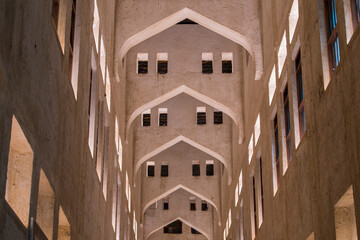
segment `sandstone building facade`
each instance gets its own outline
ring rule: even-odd
[[[183,0],[46,0],[1,0],[0,8],[0,239],[56,239],[157,240],[180,239],[203,240],[356,240],[360,234],[360,0],[205,0],[201,1]]]

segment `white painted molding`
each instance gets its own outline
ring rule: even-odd
[[[196,148],[213,157],[223,163],[227,171],[228,177],[228,183],[230,186],[232,179],[231,174],[231,170],[229,169],[229,165],[221,155],[215,152],[210,149],[199,144],[184,136],[181,135],[177,137],[157,148],[151,152],[140,158],[137,162],[134,170],[136,171],[134,173],[135,177],[142,164],[151,158],[180,142],[184,142]]]
[[[189,19],[208,29],[225,37],[244,47],[255,60],[255,67],[256,71],[255,78],[257,80],[261,79],[263,72],[263,66],[261,56],[261,54],[255,54],[254,49],[252,45],[246,37],[239,33],[204,16],[188,8],[185,8],[165,18],[130,37],[125,41],[121,47],[120,52],[117,58],[116,62],[121,63],[126,54],[132,47],[153,36],[167,29],[181,21],[185,19]]]
[[[126,139],[128,139],[130,128],[132,123],[135,119],[138,116],[148,109],[150,109],[176,96],[180,94],[184,93],[208,105],[212,106],[212,107],[221,111],[229,116],[235,123],[238,128],[241,129],[243,128],[239,124],[239,120],[236,113],[232,110],[224,105],[216,101],[211,98],[196,91],[184,85],[181,85],[175,89],[162,95],[159,97],[141,106],[134,111],[130,116],[127,122],[126,131]],[[242,143],[243,136],[243,132],[239,129],[239,143]]]
[[[146,210],[149,206],[158,201],[169,195],[174,192],[180,189],[182,189],[200,198],[201,199],[205,200],[213,206],[218,214],[218,224],[221,225],[221,218],[220,213],[217,206],[216,205],[213,201],[199,193],[181,184],[178,185],[167,191],[150,201],[146,204],[145,205],[142,211],[142,215],[144,216]]]

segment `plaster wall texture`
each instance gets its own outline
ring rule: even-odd
[[[209,204],[208,205],[209,209],[206,211],[201,211],[201,198],[196,197],[192,194],[181,189],[180,189],[168,195],[166,198],[169,204],[169,210],[163,210],[163,201],[159,200],[157,203],[157,208],[155,209],[148,208],[145,213],[144,218],[145,222],[144,231],[144,236],[151,236],[151,234],[154,234],[154,230],[160,229],[173,221],[178,218],[183,219],[194,228],[205,233],[211,239],[213,239],[213,233],[214,229],[210,226],[216,225],[216,213],[214,208]],[[190,211],[190,197],[195,197],[196,211]]]
[[[40,169],[44,170],[55,193],[54,214],[54,239],[58,234],[59,205],[63,208],[66,216],[71,226],[71,239],[110,239],[116,237],[111,227],[111,201],[105,201],[102,183],[99,182],[95,169],[95,162],[89,153],[87,137],[88,125],[87,111],[91,49],[94,45],[91,29],[93,4],[89,1],[78,1],[76,27],[81,28],[80,35],[78,75],[77,98],[75,98],[68,72],[69,60],[69,54],[71,2],[67,0],[67,10],[65,54],[63,54],[57,37],[51,14],[51,2],[37,1],[30,2],[18,1],[2,1],[0,9],[1,76],[0,109],[1,174],[0,181],[1,206],[0,239],[27,239],[27,231],[5,200],[6,176],[12,123],[11,118],[15,115],[34,153],[34,161],[31,186],[31,200],[28,215],[35,218],[41,212],[37,208],[39,187]],[[114,9],[114,1],[105,1],[99,0],[102,34],[108,54],[107,66],[112,73],[112,52],[113,37],[111,33],[114,25],[114,13],[107,9]],[[115,108],[113,105],[109,124],[111,131],[109,138],[114,139],[114,114]],[[113,141],[110,141],[109,156],[114,155]],[[108,174],[108,187],[111,183],[112,168]],[[100,69],[99,59],[96,54],[96,68]],[[98,71],[98,84],[102,84],[100,71]],[[121,210],[121,218],[124,218],[124,210]],[[109,189],[107,199],[111,197]],[[121,128],[125,125],[121,123]]]
[[[224,160],[227,167],[226,172],[231,169],[232,160],[231,152],[232,120],[225,114],[223,114],[223,124],[214,124],[214,113],[215,109],[190,97],[186,94],[182,94],[151,109],[151,126],[145,127],[141,126],[142,115],[140,116],[134,121],[135,137],[134,147],[135,153],[135,157],[134,161],[135,165],[144,157],[158,148],[181,135],[213,151],[221,156]],[[165,127],[158,126],[158,108],[167,108],[168,112],[168,125]],[[201,126],[197,125],[197,117],[196,108],[199,107],[206,107],[206,125]]]
[[[239,59],[243,49],[241,46],[199,25],[176,25],[168,29],[134,47],[128,52],[126,60],[127,78],[127,101],[128,121],[131,114],[138,108],[149,102],[178,87],[184,85],[224,105],[233,111],[237,122],[241,124],[240,114],[241,114],[240,84],[241,78],[239,64]],[[161,75],[156,73],[156,54],[164,52],[168,53],[168,74]],[[233,52],[233,73],[229,74],[221,74],[222,52]],[[137,53],[149,53],[148,74],[137,74],[136,70],[137,58]],[[213,74],[202,74],[202,53],[213,52]]]
[[[255,1],[244,0],[244,1],[209,2],[179,1],[160,1],[137,2],[129,0],[130,1],[122,1],[119,5],[116,12],[117,25],[116,28],[116,46],[115,50],[118,54],[124,42],[131,36],[141,31],[174,13],[186,7],[241,34],[245,36],[253,47],[261,69],[262,69],[261,42],[261,36],[259,16],[259,3]],[[121,60],[118,55],[115,64],[119,66]],[[221,8],[223,11],[216,11]],[[134,18],[135,15],[140,17]]]
[[[219,181],[221,173],[221,168],[220,163],[212,158],[208,155],[201,152],[197,149],[185,143],[178,143],[173,147],[148,160],[155,162],[155,177],[146,177],[146,164],[143,164],[141,178],[142,176],[142,209],[145,211],[144,207],[161,195],[168,192],[181,185],[191,190],[212,201],[215,205],[217,209],[219,209],[220,203],[219,195],[220,191]],[[214,160],[214,176],[206,176],[205,171],[205,160]],[[197,177],[192,177],[192,161],[200,161],[200,167],[201,175]],[[162,162],[167,162],[169,167],[169,177],[160,177],[160,171]]]
[[[261,227],[257,230],[256,239],[306,239],[313,231],[316,239],[335,239],[335,219],[334,206],[351,184],[359,190],[359,172],[358,151],[359,147],[358,114],[358,93],[359,88],[357,63],[359,62],[359,29],[356,29],[351,41],[347,46],[345,34],[344,10],[342,6],[342,1],[336,1],[338,14],[341,61],[339,66],[332,75],[329,86],[324,90],[324,79],[327,73],[323,71],[322,60],[322,49],[320,45],[320,33],[325,30],[319,11],[322,12],[320,1],[300,1],[300,17],[293,42],[287,45],[288,49],[288,57],[281,77],[277,81],[277,88],[273,102],[269,107],[267,89],[268,77],[276,60],[274,51],[271,42],[280,43],[283,31],[288,23],[287,16],[288,10],[291,6],[290,2],[271,1],[271,12],[263,9],[263,42],[270,46],[264,48],[265,68],[264,78],[261,85],[245,80],[245,92],[252,93],[245,96],[244,104],[245,126],[245,147],[239,147],[239,155],[242,161],[238,171],[242,168],[244,179],[244,188],[240,197],[244,202],[244,209],[245,239],[252,237],[251,230],[251,177],[258,169],[256,157],[261,155],[263,162],[264,205],[264,221]],[[281,175],[279,188],[275,196],[273,191],[272,140],[272,125],[271,120],[277,111],[281,130],[284,126],[281,94],[287,80],[289,89],[294,89],[294,65],[293,58],[297,51],[297,44],[300,42],[305,100],[306,131],[298,146],[295,148],[295,132],[294,96],[296,92],[290,91],[291,142],[292,160],[286,172]],[[252,133],[257,111],[261,116],[261,133],[260,140],[255,148],[254,157],[250,166],[247,160],[247,144]],[[280,157],[282,170],[284,163],[284,138],[281,132]],[[239,212],[239,206],[234,207],[234,201],[232,197],[225,205],[227,209],[232,208],[233,212]],[[355,209],[359,209],[359,198],[354,188],[354,201]],[[237,227],[232,227],[229,235],[236,236]],[[268,9],[270,5],[269,1],[263,1],[262,6]],[[234,195],[235,183],[229,190],[224,190]],[[359,216],[356,216],[357,228],[359,234]],[[273,30],[268,26],[271,19],[277,19],[272,21]],[[254,96],[262,96],[257,101]]]

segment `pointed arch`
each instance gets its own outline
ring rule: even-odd
[[[180,184],[176,186],[167,191],[153,199],[147,203],[145,205],[142,211],[142,215],[144,215],[147,208],[151,205],[167,196],[176,191],[180,189],[182,189],[204,200],[205,200],[213,206],[218,214],[218,218],[219,224],[220,226],[221,222],[220,213],[218,208],[214,202],[208,198],[197,192],[181,184]]]
[[[198,92],[193,89],[188,87],[185,85],[181,85],[173,90],[164,94],[157,98],[141,106],[134,111],[130,116],[127,123],[126,130],[126,138],[128,138],[129,133],[131,125],[135,118],[141,114],[148,109],[152,108],[178,95],[184,93],[200,101],[209,105],[216,109],[220,110],[229,116],[234,122],[239,129],[239,143],[242,143],[243,139],[243,131],[242,124],[243,123],[239,124],[238,118],[236,113],[228,107],[209,97]]]
[[[261,56],[261,54],[255,54],[254,49],[252,45],[248,39],[243,35],[202,15],[186,7],[182,9],[152,25],[143,30],[127,39],[122,45],[120,50],[119,59],[117,59],[117,62],[122,62],[118,60],[123,59],[126,54],[132,47],[153,36],[167,29],[181,21],[187,18],[220,35],[231,40],[245,48],[249,53],[255,60],[256,75],[254,79],[258,80],[262,77],[263,71],[263,66]]]
[[[184,223],[188,226],[196,230],[206,237],[208,240],[212,240],[206,232],[193,224],[181,217],[176,217],[178,218],[175,218],[161,226],[157,228],[152,231],[146,236],[145,237],[146,240],[154,233],[162,228],[175,221],[179,220]]]
[[[214,151],[184,136],[180,135],[152,151],[139,159],[136,164],[135,169],[135,176],[143,163],[162,152],[180,142],[184,142],[196,148],[213,157],[223,163],[228,173],[228,184],[231,184],[232,177],[231,176],[231,172],[229,168],[229,165],[221,155]]]

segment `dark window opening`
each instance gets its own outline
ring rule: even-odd
[[[301,139],[306,129],[305,119],[304,100],[303,84],[302,77],[301,57],[300,50],[297,56],[295,61],[296,69],[296,79],[297,93],[298,109],[299,127],[300,135],[300,139]]]
[[[221,111],[217,111],[215,112],[214,113],[214,124],[222,124],[223,122],[223,113]]]
[[[138,61],[138,74],[147,74],[148,72],[148,61]]]
[[[351,0],[351,7],[352,15],[353,27],[355,30],[358,25],[360,21],[360,0]]]
[[[60,0],[53,0],[52,13],[52,15],[56,28],[58,28],[59,15],[60,7]]]
[[[143,126],[150,126],[151,118],[151,114],[149,113],[145,113],[147,114],[143,114]]]
[[[222,73],[230,73],[234,72],[232,70],[232,61],[230,60],[223,60],[222,63]]]
[[[263,171],[262,160],[261,156],[259,160],[260,176],[260,188],[261,200],[262,216],[264,220],[264,201],[263,186]]]
[[[197,112],[197,124],[200,125],[205,125],[206,123],[206,112]]]
[[[70,39],[70,46],[72,50],[74,48],[75,32],[75,25],[76,9],[76,1],[73,1],[72,6],[71,24]]]
[[[196,211],[196,203],[194,202],[190,202],[190,210],[192,211]]]
[[[161,165],[161,177],[168,177],[168,165]]]
[[[160,113],[159,116],[159,126],[167,126],[167,113]]]
[[[256,200],[256,194],[255,181],[255,177],[252,177],[252,182],[253,197],[252,195],[253,199],[252,198],[253,202],[253,207],[254,217],[253,215],[254,219],[254,223],[255,235],[257,232],[257,215]]]
[[[291,158],[291,142],[290,115],[290,108],[288,92],[288,87],[286,84],[286,86],[283,93],[284,114],[285,126],[286,147],[287,157],[287,161],[290,162]]]
[[[166,74],[168,71],[168,61],[158,61],[158,74]]]
[[[197,24],[197,23],[189,19],[184,19],[184,20],[176,24]]]
[[[206,176],[213,176],[214,174],[214,165],[212,164],[206,164]]]
[[[340,49],[338,33],[338,26],[337,13],[336,9],[335,0],[325,0],[326,16],[327,23],[328,25],[327,30],[328,40],[329,56],[330,68],[331,68],[333,72],[339,64],[340,60]]]
[[[208,210],[208,206],[206,202],[202,202],[201,209],[203,211],[207,211]]]
[[[192,176],[200,176],[200,164],[193,164],[192,167]]]
[[[181,234],[182,232],[182,222],[180,220],[176,220],[178,221],[175,221],[164,227],[163,232],[167,234]]]
[[[280,161],[279,157],[280,153],[279,144],[279,137],[278,126],[277,115],[275,115],[273,122],[274,140],[275,160],[276,170],[276,174],[277,186],[279,186],[280,180]]]
[[[153,165],[149,165],[147,170],[148,172],[148,177],[154,177],[155,175],[155,166]]]
[[[209,74],[213,73],[213,65],[211,60],[203,60],[202,63],[202,73],[205,74]]]
[[[197,229],[191,228],[191,233],[194,234],[202,234],[196,230]]]
[[[168,202],[164,202],[163,204],[163,208],[164,210],[168,210],[169,208],[169,203]]]

